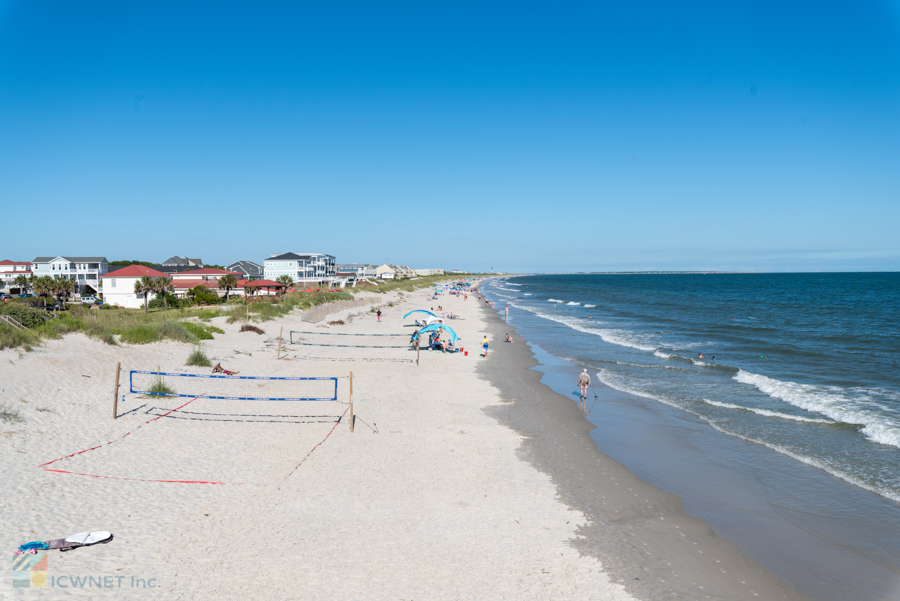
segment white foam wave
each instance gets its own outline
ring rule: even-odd
[[[619,381],[604,370],[596,374],[599,381],[608,386],[626,393],[653,400],[680,409],[696,416],[703,420],[717,431],[763,446],[806,464],[817,468],[861,488],[900,503],[900,495],[889,488],[873,485],[843,471],[820,460],[801,455],[783,446],[769,443],[731,431],[719,425],[714,421],[665,397],[651,395],[633,389]]]
[[[835,424],[830,420],[815,418],[810,418],[782,413],[768,410],[746,407],[729,403],[720,402],[702,398],[701,400],[709,405],[723,408],[747,411],[759,415],[767,417],[771,417],[809,423]]]
[[[576,302],[569,302],[565,304],[568,306],[578,306],[582,303]]]
[[[532,293],[523,293],[523,295],[528,296],[530,296],[534,294]]]
[[[548,298],[548,302],[555,303],[564,303],[565,301],[557,299],[551,299],[553,298],[549,299]]]
[[[678,357],[677,356],[677,355],[672,354],[663,352],[658,350],[656,350],[653,354],[657,357],[665,359]]]
[[[893,422],[883,412],[867,407],[872,403],[866,399],[855,399],[848,396],[848,391],[839,387],[810,385],[791,382],[785,382],[743,370],[739,370],[734,379],[739,382],[752,385],[770,397],[778,399],[805,410],[822,414],[835,421],[863,426],[862,433],[871,441],[900,448],[900,424]]]
[[[635,333],[626,330],[616,329],[607,329],[595,327],[586,327],[581,324],[588,321],[585,319],[578,319],[546,314],[535,310],[531,310],[535,315],[567,326],[578,331],[598,336],[604,341],[609,343],[645,351],[654,351],[658,346],[650,346],[649,341],[643,340],[637,337]]]
[[[585,304],[584,307],[587,308],[594,308],[598,306],[594,304],[593,304]]]

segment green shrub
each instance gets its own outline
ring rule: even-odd
[[[46,313],[42,310],[32,308],[20,302],[14,301],[5,301],[0,304],[0,314],[7,315],[14,319],[22,325],[29,328],[35,328],[43,324],[46,318]]]
[[[210,333],[215,333],[222,334],[226,333],[222,329],[212,325],[203,325],[204,328]]]
[[[202,367],[210,367],[212,364],[209,358],[208,358],[199,346],[189,357],[186,362],[186,366],[187,365]]]
[[[179,308],[181,305],[181,300],[171,294],[166,294],[166,301],[164,302],[162,298],[156,298],[148,303],[149,309],[165,309],[167,301],[169,309]]]
[[[195,316],[202,321],[206,321],[213,318],[218,317],[222,314],[216,310],[202,309],[196,312]]]
[[[212,334],[207,331],[202,325],[191,322],[182,322],[181,326],[200,340],[208,340],[213,339]]]

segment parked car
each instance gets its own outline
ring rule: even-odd
[[[0,295],[0,300],[5,301],[11,300],[12,298],[12,296],[8,294],[4,294]]]
[[[95,304],[98,302],[96,297],[92,296],[82,296],[81,299],[81,303]]]

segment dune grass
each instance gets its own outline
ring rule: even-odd
[[[315,291],[307,292],[288,293],[283,299],[267,299],[250,303],[250,320],[261,322],[273,320],[288,314],[296,310],[301,311],[311,307],[339,300],[351,300],[354,296],[347,292],[334,292]],[[229,324],[246,320],[247,309],[245,305],[231,307],[227,312]]]
[[[0,406],[0,422],[7,423],[17,423],[25,420],[20,415],[18,410],[8,403],[2,403]]]
[[[202,367],[208,367],[212,366],[210,359],[206,356],[201,347],[198,346],[188,358],[185,364],[186,365]]]

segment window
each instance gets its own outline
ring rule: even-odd
[[[116,287],[116,279],[112,278],[114,279],[111,279],[111,287]]]

